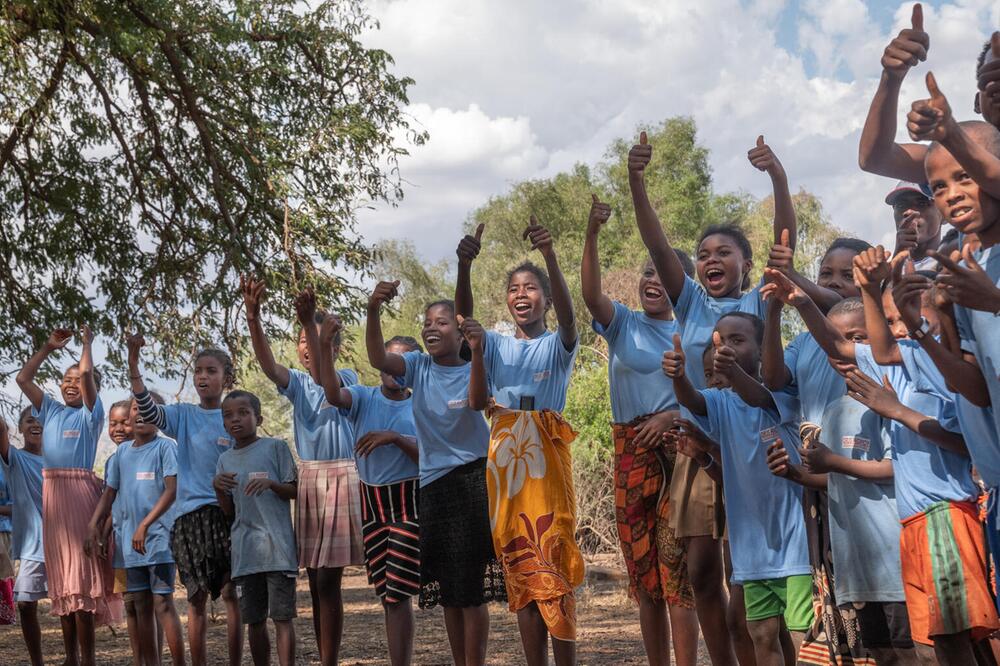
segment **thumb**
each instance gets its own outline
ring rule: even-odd
[[[529,217],[529,226],[539,226],[538,221],[535,215],[531,214]]]
[[[758,135],[756,142],[756,147],[763,147],[765,144],[763,135]]]
[[[599,199],[596,194],[592,193],[592,204],[596,204],[600,203]]]
[[[936,80],[932,72],[928,72],[926,76],[926,82],[927,88],[931,95],[931,99],[943,99],[944,97],[939,88],[936,82]]]
[[[920,3],[916,3],[912,8],[911,23],[912,30],[923,32],[923,17],[922,6]]]
[[[477,227],[474,236],[477,241],[481,240],[485,225],[484,223],[480,223]]]
[[[682,349],[681,338],[680,334],[674,332],[673,337],[674,352],[678,353],[682,353]]]
[[[720,333],[718,331],[714,331],[712,337],[713,345],[717,348],[722,346],[722,341]]]
[[[968,269],[975,271],[982,271],[982,269],[975,258],[970,244],[966,244],[962,249],[962,257],[964,260]]]
[[[645,131],[641,131],[643,132],[640,132],[639,140],[639,144],[642,145],[648,145],[648,139],[647,134]]]
[[[392,284],[394,288],[398,288],[399,287],[401,283],[400,280],[394,280],[392,283]]]
[[[780,245],[789,249],[790,245],[790,230],[786,228],[782,230],[780,237]]]
[[[891,261],[892,273],[892,282],[897,284],[904,273],[905,264],[909,261],[909,250],[904,250],[897,254]]]
[[[882,384],[885,389],[892,391],[894,391],[887,374],[883,374],[882,379]]]
[[[460,314],[456,314],[456,319],[460,327],[464,324],[465,320],[465,318]]]

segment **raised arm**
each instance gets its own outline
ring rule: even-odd
[[[797,271],[794,266],[794,253],[789,230],[784,229],[778,242],[773,245],[770,252],[767,266],[782,272],[813,301],[824,314],[843,298],[839,294],[831,290],[820,286]]]
[[[376,369],[397,377],[405,374],[405,363],[402,356],[392,353],[387,353],[384,346],[384,339],[381,327],[380,316],[382,305],[392,300],[398,294],[399,280],[392,282],[379,282],[368,300],[365,336],[368,356],[370,364]]]
[[[35,409],[41,409],[44,396],[44,392],[34,381],[40,367],[52,352],[64,348],[73,336],[72,331],[65,329],[56,329],[50,335],[48,339],[20,370],[16,377],[16,382],[21,390]]]
[[[969,456],[964,437],[959,433],[954,433],[944,428],[937,419],[918,412],[901,403],[887,376],[883,376],[881,386],[859,370],[855,369],[847,373],[846,379],[849,395],[883,417],[897,421],[923,438],[945,449],[965,456]]]
[[[581,287],[585,304],[593,317],[601,326],[606,328],[612,321],[614,314],[614,306],[612,300],[603,293],[598,246],[598,239],[601,227],[606,223],[610,216],[611,210],[610,205],[600,202],[596,194],[592,194],[592,202],[585,239],[581,269]]]
[[[649,200],[644,181],[644,172],[651,159],[652,147],[648,144],[646,132],[640,132],[640,143],[633,146],[628,155],[628,176],[639,232],[660,278],[672,302],[677,303],[684,285],[686,276],[682,265],[664,233],[659,219]]]
[[[470,408],[479,411],[485,410],[488,404],[489,395],[484,356],[484,346],[486,342],[485,330],[476,320],[458,315],[459,328],[472,352],[468,397]]]
[[[761,358],[761,372],[764,386],[771,390],[781,390],[792,381],[792,374],[785,364],[781,333],[781,316],[783,304],[780,300],[773,298],[768,301],[766,313]]]
[[[912,182],[921,182],[925,180],[923,161],[927,147],[917,144],[899,144],[895,142],[898,100],[903,78],[911,67],[926,59],[929,46],[929,37],[923,28],[922,6],[918,3],[913,6],[910,29],[904,29],[886,48],[881,60],[883,69],[878,88],[871,104],[861,136],[859,148],[859,165],[864,171]]]
[[[150,511],[139,524],[131,538],[133,550],[141,554],[145,554],[145,545],[148,529],[168,511],[176,499],[176,493],[177,479],[176,475],[164,476],[164,490]]]
[[[838,360],[855,362],[855,343],[845,338],[827,319],[812,300],[785,275],[774,269],[766,268],[764,272],[768,282],[761,288],[761,293],[765,300],[774,298],[797,309],[809,331],[826,354]]]
[[[673,336],[673,350],[669,350],[664,353],[661,364],[664,374],[672,379],[676,398],[681,406],[685,407],[698,416],[707,416],[707,403],[701,392],[697,390],[686,376],[685,367],[685,355],[682,349],[680,335],[676,333]]]
[[[855,256],[853,269],[855,282],[860,288],[864,309],[866,328],[873,358],[879,365],[891,365],[903,363],[898,344],[889,326],[882,302],[883,298],[882,285],[889,278],[891,270],[884,248],[880,245],[864,251]],[[903,252],[894,259],[899,273],[909,253]]]
[[[304,334],[310,359],[317,359],[320,353],[318,333],[315,321],[317,308],[314,291],[309,287],[298,294],[295,300],[296,316]],[[316,363],[309,363],[310,378],[318,385],[320,381],[320,373]]]
[[[770,147],[764,142],[764,138],[761,134],[757,139],[755,147],[748,151],[748,159],[755,168],[768,174],[772,182],[773,195],[775,211],[773,224],[774,244],[782,243],[794,251],[797,234],[796,218],[789,187],[786,173],[781,163]]]
[[[477,258],[481,248],[481,240],[485,225],[481,222],[477,227],[474,235],[465,235],[460,242],[456,251],[458,256],[458,266],[456,283],[455,300],[456,313],[466,317],[472,317],[474,312],[474,300],[471,282],[471,264]]]
[[[535,216],[531,214],[529,226],[523,232],[523,237],[530,240],[532,250],[539,250],[543,256],[550,279],[553,306],[559,327],[558,331],[562,342],[566,349],[572,349],[577,343],[577,332],[574,311],[570,292],[558,262],[552,237],[549,231],[539,224]]]
[[[260,318],[261,312],[261,303],[266,296],[266,286],[264,280],[258,280],[251,276],[241,276],[240,285],[245,307],[247,322],[254,354],[265,376],[280,388],[288,388],[290,377],[288,368],[276,362]]]
[[[83,325],[80,333],[82,345],[81,357],[78,365],[81,381],[81,396],[84,404],[88,410],[94,410],[98,396],[98,389],[95,377],[92,347],[94,336],[89,326]]]
[[[320,355],[316,362],[319,367],[321,382],[327,402],[332,406],[344,409],[351,409],[353,398],[351,392],[342,386],[339,376],[336,370],[334,356],[332,352],[332,343],[336,336],[344,328],[340,318],[335,315],[327,314],[324,319],[319,335],[319,351]]]
[[[131,390],[136,400],[140,416],[145,422],[152,423],[162,430],[166,425],[166,413],[163,407],[155,402],[145,386],[139,367],[139,356],[142,348],[145,344],[144,338],[140,333],[126,335],[127,355]]]

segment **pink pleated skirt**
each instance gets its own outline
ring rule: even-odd
[[[300,461],[296,509],[296,533],[300,566],[308,568],[337,568],[364,563],[364,543],[362,533],[362,520],[360,484],[354,459],[326,461]]]
[[[83,545],[88,533],[88,525],[102,493],[104,484],[92,471],[83,469],[43,469],[43,543],[49,594],[52,604],[52,615],[63,616],[79,611],[94,613],[97,624],[109,624],[122,621],[123,605],[120,595],[114,593],[114,576],[111,557],[112,548],[108,548],[109,555],[104,558],[85,555]]]

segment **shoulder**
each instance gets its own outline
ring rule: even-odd
[[[343,368],[338,370],[338,375],[342,384],[348,389],[359,382],[359,378],[357,373],[355,370],[348,368]]]

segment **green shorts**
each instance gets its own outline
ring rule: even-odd
[[[808,575],[795,575],[783,578],[757,580],[743,582],[743,589],[747,621],[757,621],[779,616],[783,616],[787,627],[790,631],[805,631],[812,625],[814,618],[812,602],[812,577]]]

